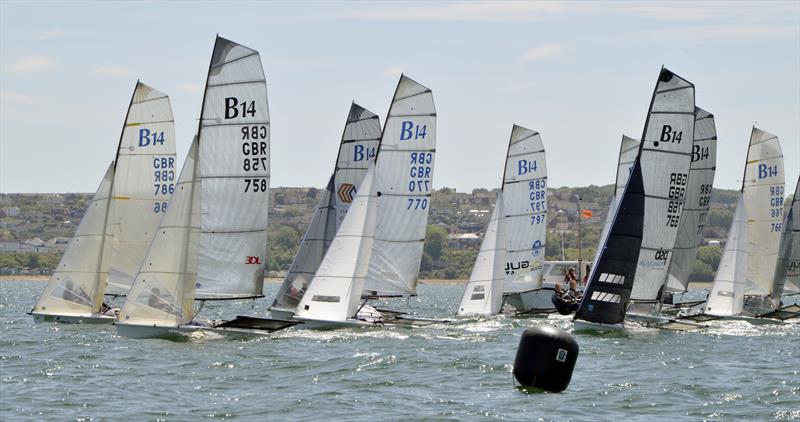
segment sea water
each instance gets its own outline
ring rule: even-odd
[[[528,318],[494,317],[419,328],[344,329],[323,331],[289,329],[264,338],[237,341],[200,335],[181,342],[162,340],[134,340],[117,336],[112,326],[37,324],[27,314],[45,285],[41,282],[0,282],[0,420],[389,420],[735,420],[800,420],[800,322],[757,326],[739,321],[712,323],[709,328],[689,333],[640,328],[623,334],[577,335],[580,352],[569,389],[559,394],[515,389],[511,372],[520,334],[528,327],[547,324],[571,331],[572,325],[568,317]],[[463,285],[420,285],[418,297],[389,301],[383,305],[430,317],[452,317],[459,302]],[[266,315],[266,309],[278,286],[270,283],[265,288],[266,299],[208,303],[203,310],[205,316]]]

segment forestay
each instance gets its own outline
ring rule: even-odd
[[[748,218],[744,196],[740,194],[726,243],[705,308],[705,314],[720,316],[731,316],[741,314],[743,307],[745,288],[746,260],[748,252]]]
[[[539,133],[514,124],[510,138],[505,167],[503,183],[503,195],[505,218],[507,229],[507,251],[505,255],[505,270],[506,274],[503,292],[508,293],[527,291],[540,288],[542,283],[547,221],[547,173],[544,147]]]
[[[800,293],[800,197],[800,178],[798,178],[791,205],[786,213],[782,226],[782,232],[779,250],[779,255],[776,267],[774,281],[774,288],[771,296],[775,307],[780,304],[780,299],[783,293],[792,294]]]
[[[270,125],[266,81],[258,52],[217,36],[208,75],[199,130],[199,155],[198,170],[201,177],[201,224],[196,295],[198,299],[216,299],[258,297],[262,296],[264,265],[266,258],[266,238],[270,177]]]
[[[686,195],[693,142],[695,102],[694,85],[662,67],[652,99],[640,147],[639,161],[642,169],[646,211],[641,246],[631,300],[641,302],[655,302],[666,280]]]
[[[368,270],[369,261],[373,248],[376,213],[375,166],[370,166],[346,215],[305,294],[298,305],[295,315],[300,318],[330,321],[343,321],[355,316],[359,306],[361,294]]]
[[[159,226],[132,287],[118,317],[119,322],[128,324],[174,326],[191,321],[197,266],[198,247],[200,234],[200,178],[197,174],[199,145],[195,137],[185,161],[167,210]]]
[[[432,184],[436,139],[436,113],[431,90],[405,76],[401,76],[384,127],[377,160],[376,177],[378,199],[374,246],[365,287],[364,295],[371,296],[415,295],[428,217]]]
[[[49,279],[47,286],[33,309],[34,313],[65,315],[87,315],[99,312],[103,299],[104,290],[102,286],[105,281],[109,246],[111,235],[105,230],[114,168],[113,162],[105,174],[73,237],[70,241],[55,271]]]
[[[112,189],[108,230],[112,236],[111,253],[108,270],[108,287],[106,293],[122,295],[127,294],[162,217],[165,212],[177,178],[175,164],[175,134],[173,117],[169,98],[164,94],[142,83],[137,82],[124,125],[118,149]]]
[[[597,262],[601,250],[613,222],[617,207],[630,175],[633,163],[634,163],[639,149],[639,141],[624,135],[622,137],[618,159],[614,191],[610,200],[605,222],[601,233],[596,251],[595,257],[592,262]]]
[[[703,241],[703,232],[710,204],[710,200],[715,173],[717,140],[714,116],[700,108],[696,108],[693,146],[685,201],[676,238],[665,291],[681,292],[687,290],[689,277],[693,271],[699,247]]]
[[[764,296],[769,295],[772,291],[784,212],[784,162],[779,141],[776,136],[753,127],[750,140],[743,182],[743,191],[745,207],[747,208],[749,245],[747,253],[747,288],[744,295]]]
[[[583,295],[583,299],[574,318],[602,324],[618,324],[623,322],[635,276],[642,238],[645,209],[645,198],[641,167],[637,159],[634,164],[627,184],[615,213],[610,231],[589,275],[589,280]]]
[[[469,315],[473,314],[492,315],[499,313],[502,306],[502,290],[505,277],[506,229],[504,218],[502,191],[498,195],[495,207],[488,225],[470,277],[468,282],[459,308],[458,315]]]
[[[273,303],[274,308],[289,310],[294,310],[314,276],[327,250],[344,218],[370,163],[374,161],[377,153],[381,134],[380,117],[354,103],[351,106],[341,140],[334,172],[326,188],[323,192],[310,224],[300,244],[298,251]]]

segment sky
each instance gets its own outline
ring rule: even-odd
[[[437,151],[434,188],[449,187],[462,191],[499,187],[510,132],[513,123],[540,131],[546,150],[550,187],[613,184],[621,134],[640,138],[652,92],[662,64],[696,85],[696,104],[716,115],[718,154],[715,188],[739,188],[752,125],[780,136],[785,159],[787,194],[793,190],[800,168],[800,2],[332,2],[38,2],[0,0],[0,192],[94,192],[114,154],[130,97],[137,78],[170,96],[176,123],[178,162],[182,162],[197,126],[207,69],[216,33],[260,52],[266,75],[272,132],[272,186],[324,186],[330,175],[351,100],[385,118],[401,72],[432,89],[437,110]]]

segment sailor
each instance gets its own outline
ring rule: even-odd
[[[160,289],[153,287],[151,290],[149,299],[148,300],[148,306],[157,309],[161,310],[168,313],[174,313],[174,308],[170,302],[161,297]]]
[[[577,278],[574,272],[575,271],[574,267],[570,267],[567,273],[566,273],[564,281],[568,283],[572,282],[573,281],[577,281]]]

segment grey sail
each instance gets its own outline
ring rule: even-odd
[[[687,290],[689,277],[693,271],[699,247],[703,241],[703,232],[710,204],[710,200],[716,166],[716,159],[717,139],[714,116],[701,108],[696,108],[695,118],[694,139],[686,196],[686,200],[681,217],[672,257],[665,292],[682,292]]]
[[[655,304],[659,299],[661,290],[666,280],[684,204],[693,145],[695,112],[694,85],[663,67],[652,98],[640,147],[639,160],[642,170],[647,212],[645,218],[641,250],[631,297],[634,302]]]
[[[273,310],[293,311],[300,301],[317,271],[355,196],[370,163],[374,161],[378,151],[381,133],[380,121],[378,116],[353,102],[350,109],[340,144],[334,171],[321,197],[310,224],[302,240],[296,255],[272,305]]]

